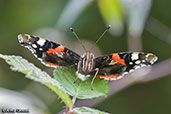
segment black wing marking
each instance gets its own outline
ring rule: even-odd
[[[94,69],[98,68],[99,70],[99,72],[97,76],[99,76],[99,78],[110,80],[116,80],[121,78],[126,74],[135,70],[142,67],[151,65],[152,64],[157,60],[157,56],[154,56],[156,55],[150,53],[136,52],[122,52],[118,53],[115,53],[110,55],[106,55],[104,56],[98,57],[94,59],[95,63],[95,67]]]
[[[20,34],[22,35],[18,35],[18,39],[21,45],[27,48],[32,52],[34,56],[40,60],[44,65],[51,67],[60,67],[60,66],[64,67],[68,67],[72,68],[77,69],[77,64],[80,58],[80,56],[76,53],[71,50],[66,48],[61,45],[48,40],[46,40],[42,38],[36,36],[32,36],[27,34]]]
[[[117,62],[113,60],[112,59],[112,53],[111,55],[107,55],[98,57],[94,59],[95,64],[95,68],[94,69],[98,68],[99,69],[99,73],[97,75],[99,78],[109,80],[116,80],[122,77],[122,75],[126,70],[127,66],[124,65]]]

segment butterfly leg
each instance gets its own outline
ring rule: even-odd
[[[98,67],[96,70],[96,72],[91,82],[90,88],[92,89],[90,90],[93,90],[92,86],[97,75],[99,71]]]
[[[76,73],[76,78],[74,82],[74,84],[75,84],[79,77],[78,76],[78,70]],[[77,69],[80,69],[80,65],[79,64]]]
[[[74,79],[74,84],[77,82],[78,78],[78,77],[77,75],[75,81]]]

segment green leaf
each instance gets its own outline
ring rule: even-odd
[[[11,55],[13,56],[4,55],[0,54],[0,58],[5,59],[7,63],[11,65],[11,67],[10,67],[13,71],[17,71],[27,75],[25,77],[30,79],[41,83],[47,86],[48,87],[58,95],[68,107],[73,107],[73,105],[72,101],[69,96],[65,93],[65,89],[59,84],[61,83],[58,83],[58,81],[50,77],[46,72],[42,71],[33,64],[28,62],[28,61],[19,56],[17,56]]]
[[[77,107],[79,108],[74,108],[73,111],[77,114],[110,114],[108,113],[94,109],[86,107]]]
[[[63,87],[67,93],[68,94],[72,96],[74,96],[79,99],[89,99],[96,98],[102,96],[106,96],[109,91],[109,89],[108,82],[104,80],[100,80],[99,78],[96,78],[93,84],[93,90],[90,89],[90,84],[93,77],[91,77],[87,80],[83,81],[79,80],[75,83],[74,83],[76,76],[75,71],[71,69],[67,70],[68,69],[55,69],[54,72],[54,77]]]
[[[121,7],[118,1],[119,0],[97,0],[98,6],[101,14],[103,18],[107,25],[110,25],[108,24],[112,25],[112,30],[111,28],[110,33],[112,33],[112,35],[121,35],[124,29],[124,23],[123,12]]]

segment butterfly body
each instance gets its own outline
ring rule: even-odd
[[[71,68],[76,70],[77,75],[80,75],[84,77],[93,76],[98,77],[102,79],[109,80],[116,80],[121,78],[126,74],[135,70],[142,67],[151,65],[157,60],[157,56],[151,53],[137,52],[122,52],[96,57],[95,57],[93,53],[89,51],[86,51],[83,55],[79,55],[73,51],[61,45],[56,43],[36,36],[32,36],[27,34],[20,34],[18,37],[19,43],[23,46],[29,49],[34,55],[36,57],[41,61],[44,65],[49,66],[54,68],[61,67]]]

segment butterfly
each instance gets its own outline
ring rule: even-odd
[[[117,80],[121,78],[125,75],[137,69],[142,67],[151,65],[158,60],[157,56],[151,53],[139,52],[124,52],[114,53],[107,55],[96,57],[94,55],[91,51],[86,51],[85,47],[83,46],[84,50],[85,48],[85,54],[84,52],[81,56],[75,52],[67,48],[60,44],[45,39],[37,36],[34,36],[26,34],[19,34],[18,37],[19,43],[23,46],[27,48],[32,52],[34,56],[40,60],[44,65],[55,68],[62,67],[71,68],[76,70],[77,79],[80,77],[85,77],[94,76],[91,83],[91,90],[95,78],[97,77],[101,79],[108,80]],[[78,37],[75,33],[71,27],[71,30],[74,34],[79,41]],[[104,33],[111,27],[109,26]],[[97,43],[101,37],[95,42]]]

